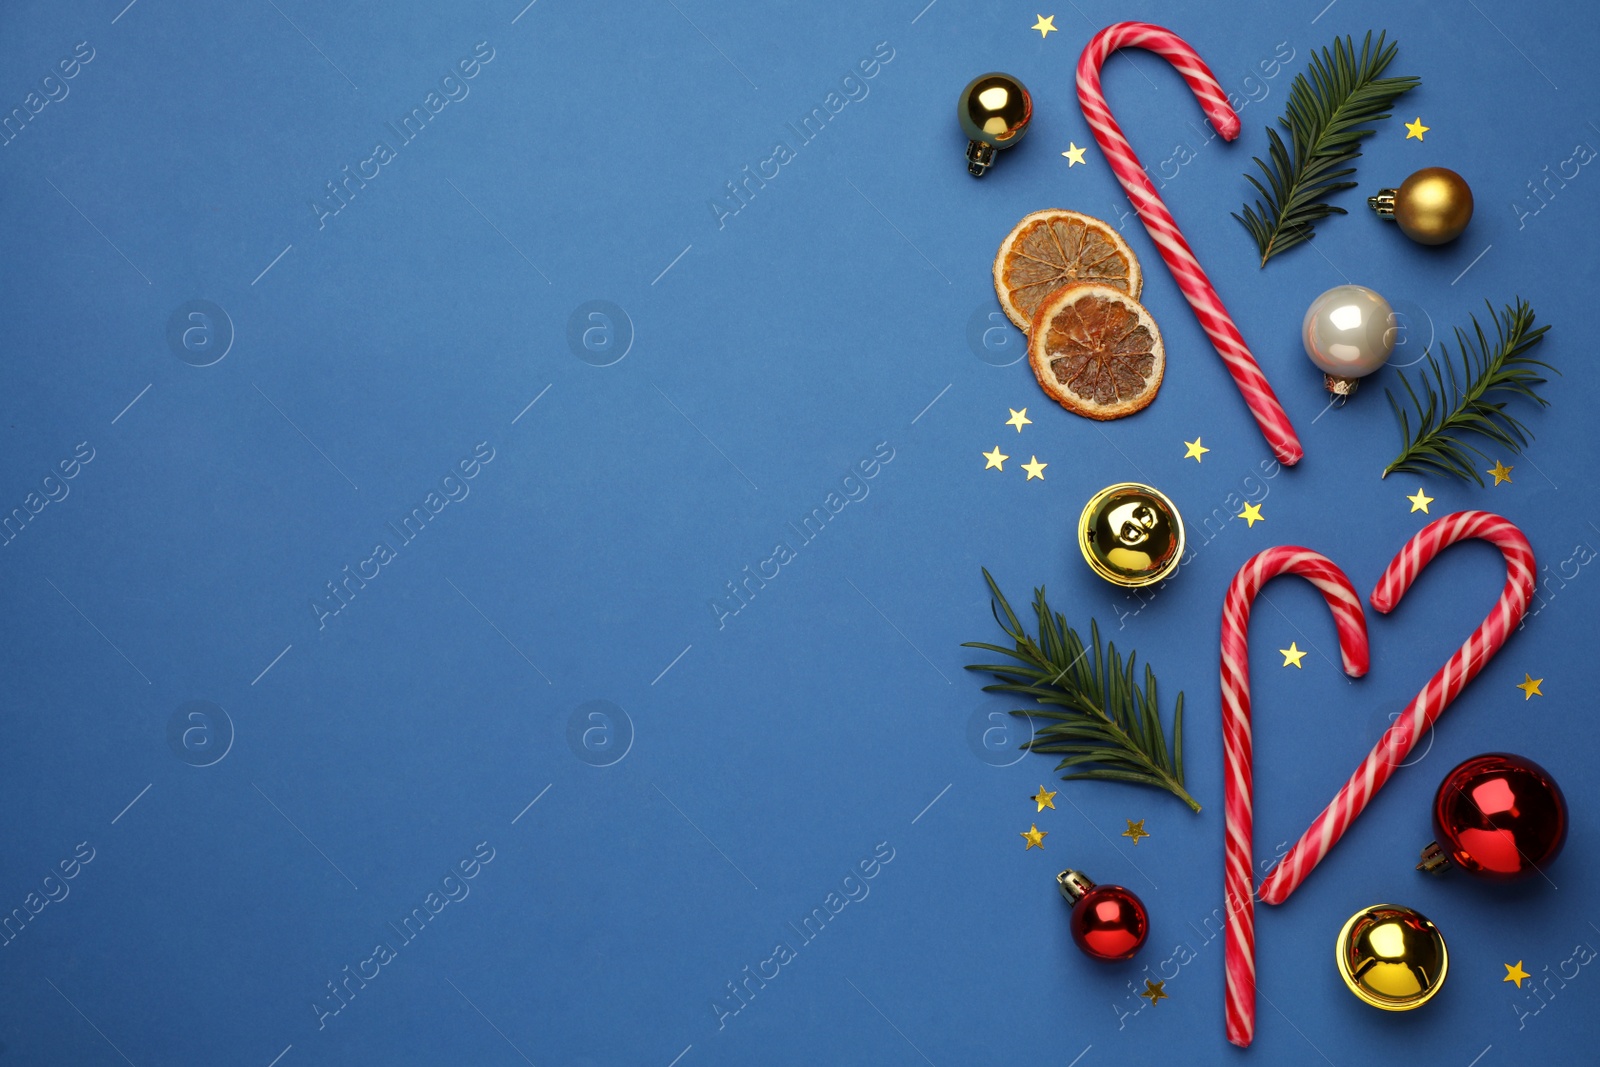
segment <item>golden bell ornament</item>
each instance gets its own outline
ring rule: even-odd
[[[1406,179],[1398,189],[1384,189],[1368,199],[1369,206],[1382,218],[1395,221],[1407,237],[1423,245],[1440,245],[1452,241],[1464,231],[1473,215],[1474,203],[1472,192],[1466,181],[1454,171],[1441,167],[1430,167],[1417,171]]]
[[[1411,908],[1391,904],[1377,904],[1360,910],[1343,925],[1336,943],[1336,962],[1341,977],[1352,993],[1367,1004],[1388,1011],[1405,1011],[1417,1008],[1433,997],[1444,983],[1448,968],[1448,956],[1443,936],[1431,921]]]
[[[1135,588],[1158,583],[1178,569],[1184,552],[1185,536],[1181,516],[1171,500],[1153,487],[1135,483],[1118,483],[1096,493],[1083,508],[1078,527],[1078,543],[1083,556],[1095,573],[1116,585]]]

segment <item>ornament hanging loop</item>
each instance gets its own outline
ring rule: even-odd
[[[1059,889],[1063,897],[1070,902],[1074,903],[1096,887],[1095,883],[1079,871],[1069,869],[1058,873],[1057,880]]]

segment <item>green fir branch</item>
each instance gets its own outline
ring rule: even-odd
[[[1003,692],[1031,698],[1040,707],[1012,711],[1013,715],[1047,720],[1021,748],[1064,756],[1055,770],[1076,769],[1061,778],[1123,781],[1169,791],[1198,813],[1200,805],[1184,788],[1182,735],[1183,694],[1176,698],[1170,753],[1167,745],[1153,671],[1145,666],[1142,688],[1135,675],[1136,653],[1124,660],[1112,643],[1102,647],[1097,625],[1092,619],[1089,645],[1048,606],[1043,587],[1035,590],[1034,605],[1039,634],[1037,640],[1027,632],[986,568],[994,616],[1015,647],[976,642],[962,645],[1008,656],[1017,663],[971,664],[966,669],[992,674],[1001,681],[983,687],[985,692]]]
[[[1477,460],[1490,458],[1486,452],[1462,439],[1462,435],[1477,435],[1512,453],[1519,453],[1532,437],[1523,422],[1504,410],[1508,401],[1521,396],[1545,407],[1550,402],[1535,390],[1546,382],[1540,370],[1555,371],[1551,365],[1527,355],[1542,339],[1549,326],[1534,328],[1535,316],[1531,306],[1519,297],[1498,314],[1486,303],[1495,325],[1496,339],[1492,346],[1476,318],[1472,317],[1472,335],[1458,327],[1455,331],[1460,352],[1459,367],[1442,345],[1440,358],[1429,355],[1416,387],[1399,371],[1415,420],[1390,390],[1388,397],[1398,419],[1403,445],[1399,456],[1384,469],[1383,476],[1396,472],[1438,472],[1484,484]]]
[[[1263,268],[1268,259],[1314,236],[1314,224],[1333,214],[1346,214],[1345,209],[1324,202],[1332,194],[1355,186],[1353,161],[1361,155],[1359,142],[1375,132],[1368,125],[1389,117],[1389,110],[1400,95],[1421,83],[1415,76],[1382,78],[1398,47],[1381,33],[1375,48],[1369,30],[1358,58],[1351,38],[1335,39],[1331,50],[1312,51],[1309,72],[1295,75],[1288,94],[1287,112],[1278,122],[1290,133],[1287,146],[1277,131],[1268,126],[1269,160],[1253,159],[1265,178],[1265,184],[1249,173],[1244,175],[1262,197],[1235,216],[1255,239]]]

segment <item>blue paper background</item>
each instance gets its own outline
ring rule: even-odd
[[[871,5],[418,3],[10,3],[0,18],[0,109],[10,112],[84,40],[94,57],[0,148],[2,509],[62,491],[0,551],[5,589],[0,912],[64,890],[0,947],[2,1064],[639,1063],[1161,1063],[1286,1062],[1580,1063],[1600,1033],[1596,1009],[1595,927],[1593,665],[1596,381],[1590,356],[1597,231],[1592,166],[1559,167],[1596,147],[1593,9],[1553,3],[1064,4],[1041,40],[1034,7],[944,0]],[[1425,517],[1404,500],[1421,484],[1439,513],[1488,507],[1523,526],[1541,561],[1542,604],[1299,894],[1258,917],[1261,1005],[1256,1049],[1232,1050],[1222,1029],[1221,770],[1215,654],[1222,589],[1242,561],[1269,544],[1306,543],[1334,557],[1364,592]],[[1259,859],[1299,833],[1398,711],[1494,600],[1503,572],[1493,548],[1471,543],[1441,557],[1390,619],[1373,614],[1370,677],[1344,680],[1325,608],[1304,583],[1275,583],[1255,615]],[[1397,445],[1383,375],[1332,413],[1295,332],[1308,301],[1344,280],[1375,286],[1407,317],[1401,363],[1490,302],[1525,296],[1554,328],[1540,353],[1564,371],[1508,486],[1376,475]],[[1091,618],[1188,696],[1187,765],[1201,815],[1160,793],[1072,782],[1041,815],[1027,799],[1054,765],[1003,744],[960,641],[994,638],[980,564],[1022,605],[1035,583],[1080,627]],[[1054,205],[1121,224],[1141,259],[1170,360],[1161,396],[1139,417],[1099,427],[1052,408],[1004,331],[982,344],[995,245],[1018,216]],[[1116,19],[1150,19],[1182,32],[1246,106],[1240,144],[1206,143],[1199,109],[1171,68],[1139,52],[1108,64],[1106,93],[1301,432],[1306,460],[1274,475],[1260,436],[1101,157],[1077,107],[1071,71],[1090,33]],[[1384,27],[1402,42],[1394,70],[1424,78],[1368,145],[1344,217],[1262,271],[1236,221],[1245,171],[1313,46]],[[1499,890],[1412,872],[1434,786],[1460,758],[1504,747],[1540,760],[1563,782],[1576,819],[1552,881]],[[1145,605],[1092,578],[1071,543],[1082,501],[1125,478],[1161,485],[1189,517],[1195,559]],[[1343,991],[1329,949],[1346,915],[1381,899],[1421,908],[1450,939],[1451,980],[1424,1011],[1384,1016]],[[1154,916],[1151,943],[1134,963],[1098,967],[1071,949],[1052,875],[1067,864],[1140,892]],[[1478,217],[1455,245],[1424,250],[1367,215],[1361,197],[1428,164],[1457,168],[1475,187]],[[1034,129],[980,184],[965,175],[952,104],[967,78],[997,67],[1021,76],[1036,96]],[[410,144],[387,131],[482,41],[493,56]],[[391,929],[483,841],[493,856],[409,945]],[[388,532],[482,443],[494,454],[410,545]],[[788,131],[880,44],[892,57],[808,144]],[[893,456],[809,545],[789,532],[874,451]],[[812,942],[791,931],[875,851],[892,857]],[[735,215],[708,206],[782,138],[796,153]],[[397,154],[334,215],[309,206],[382,138]],[[400,550],[335,616],[310,608],[382,539]],[[796,553],[734,616],[710,605],[782,540]],[[385,939],[400,949],[336,1015],[329,990]],[[783,939],[797,953],[738,1010],[728,992]],[[218,305],[184,348],[167,325],[193,299]],[[1166,971],[1169,999],[1149,1008],[1131,990]],[[1236,496],[1262,500],[1264,525],[1228,520]],[[1311,650],[1302,672],[1276,666],[1291,639]],[[622,309],[602,320],[569,319],[597,299]],[[1033,822],[1050,833],[1042,853],[1016,837]],[[1512,687],[1527,671],[1546,682],[1530,702]],[[1152,834],[1136,848],[1118,834],[1132,817]],[[1195,434],[1211,449],[1201,466],[1180,458]],[[1501,981],[1519,959],[1542,988]],[[1089,167],[1067,167],[1067,143],[1089,146]]]

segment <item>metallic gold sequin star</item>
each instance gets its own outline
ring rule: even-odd
[[[1503,482],[1512,482],[1511,473],[1515,467],[1509,467],[1497,460],[1495,466],[1485,471],[1494,477],[1494,482],[1493,484],[1497,486]]]
[[[1304,669],[1301,661],[1306,653],[1302,650],[1298,650],[1296,643],[1292,641],[1288,649],[1277,650],[1283,655],[1284,659],[1282,666],[1287,667],[1292,665],[1299,669]]]
[[[1076,146],[1075,142],[1069,142],[1069,150],[1060,154],[1069,160],[1069,169],[1073,166],[1080,164],[1086,164],[1086,160],[1084,156],[1086,149]]]
[[[1523,969],[1523,961],[1519,960],[1516,964],[1512,965],[1503,964],[1507,972],[1502,981],[1507,982],[1513,982],[1519,990],[1523,981],[1532,976]]]
[[[1252,528],[1256,521],[1264,521],[1264,517],[1261,514],[1259,505],[1255,504],[1249,504],[1245,506],[1243,511],[1235,517],[1246,519],[1248,528]]]
[[[1053,23],[1053,15],[1048,17],[1041,15],[1036,15],[1038,20],[1031,28],[1039,31],[1042,38],[1046,38],[1049,32],[1058,30]]]
[[[1027,408],[1019,410],[1007,408],[1011,415],[1006,424],[1015,427],[1018,433],[1022,432],[1022,427],[1032,423],[1032,420],[1026,417]]]
[[[1170,995],[1164,993],[1164,980],[1153,982],[1146,978],[1146,989],[1138,994],[1142,997],[1148,998],[1152,1006],[1164,999],[1170,999]]]
[[[1410,510],[1413,513],[1419,510],[1426,514],[1430,513],[1428,506],[1435,499],[1424,495],[1423,488],[1420,486],[1415,496],[1407,497],[1412,506]]]
[[[1001,453],[997,445],[992,452],[987,452],[981,453],[988,461],[984,469],[999,469],[1003,471],[1003,463],[1010,457]]]
[[[1057,795],[1056,791],[1047,790],[1042,784],[1037,793],[1030,798],[1038,805],[1037,810],[1042,812],[1046,807],[1053,809],[1055,808],[1053,801],[1054,796]]]
[[[1036,825],[1030,824],[1030,831],[1020,832],[1020,836],[1024,837],[1026,842],[1025,847],[1025,851],[1030,849],[1037,848],[1042,849],[1043,839],[1049,832],[1039,830]]]
[[[1523,691],[1525,695],[1525,701],[1530,699],[1534,696],[1543,696],[1540,687],[1544,679],[1534,679],[1529,675],[1525,673],[1525,681],[1514,686]]]
[[[1032,456],[1030,463],[1023,465],[1023,469],[1027,471],[1027,480],[1031,480],[1036,479],[1043,480],[1044,476],[1043,471],[1049,464],[1039,462],[1036,456]]]
[[[1193,458],[1198,463],[1202,462],[1201,456],[1211,450],[1201,445],[1201,437],[1198,436],[1193,442],[1185,441],[1186,448],[1186,452],[1183,458]]]
[[[1414,122],[1405,124],[1407,131],[1406,139],[1410,139],[1414,138],[1423,142],[1423,134],[1432,128],[1423,125],[1419,116]]]
[[[1131,839],[1135,847],[1142,838],[1150,836],[1148,832],[1144,830],[1144,820],[1135,821],[1130,819],[1126,820],[1128,828],[1120,835]]]

